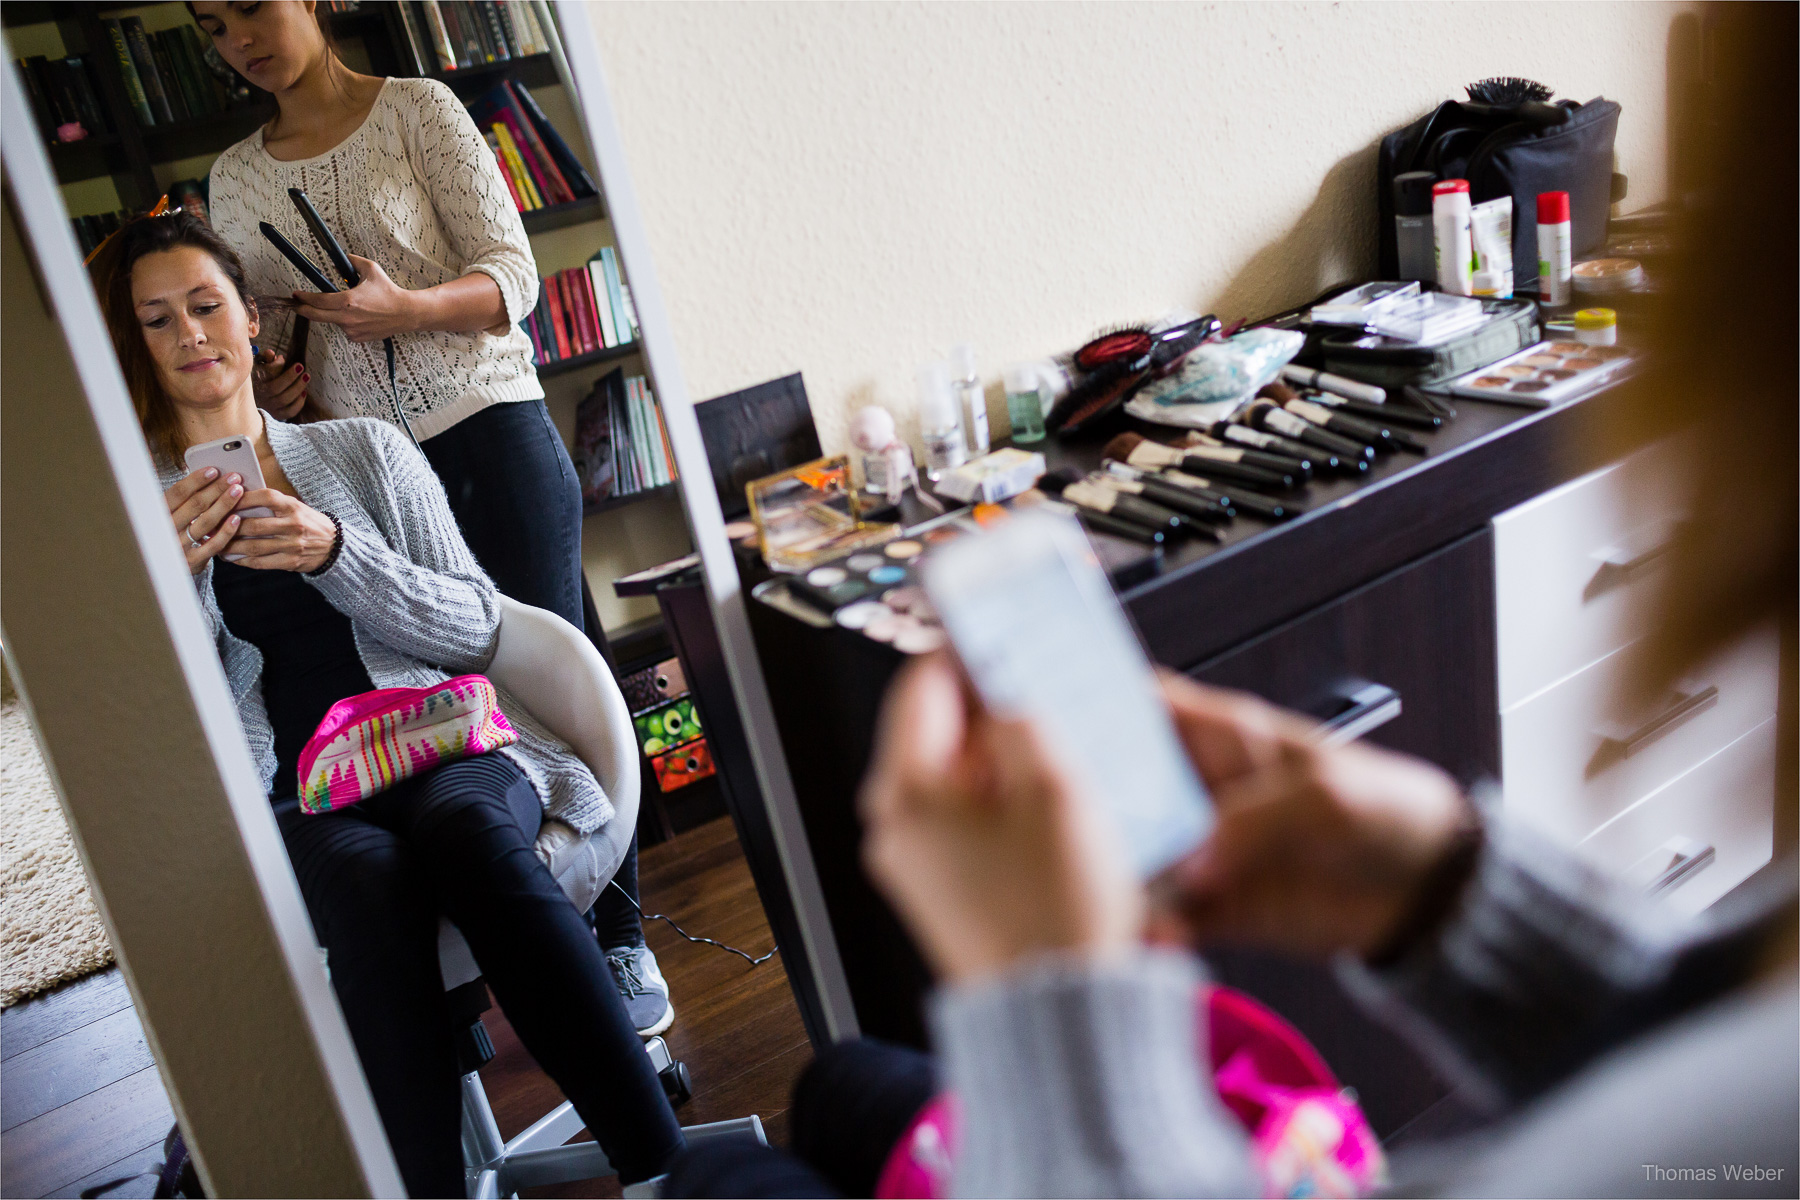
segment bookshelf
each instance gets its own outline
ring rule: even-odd
[[[225,110],[147,126],[140,122],[127,95],[103,20],[137,15],[151,33],[191,21],[182,4],[170,2],[131,5],[70,0],[5,0],[0,9],[12,57],[82,55],[106,129],[73,143],[46,142],[71,217],[119,208],[147,209],[176,179],[205,176],[216,155],[251,133],[275,113],[273,99],[253,87],[247,100]],[[418,70],[404,20],[396,4],[367,0],[357,8],[325,14],[340,53],[351,68],[378,75],[425,76],[444,82],[467,104],[508,78],[533,90],[577,155],[585,158],[573,97],[564,90],[555,54],[539,53],[449,70]],[[588,507],[585,515],[607,514],[584,531],[584,554],[598,597],[609,590],[604,581],[687,551],[687,534],[672,485],[641,490]],[[606,206],[599,195],[520,213],[543,274],[578,265],[600,244],[612,241]],[[569,439],[577,403],[599,377],[617,365],[641,360],[641,343],[633,342],[542,364],[537,369],[559,429]],[[636,604],[624,602],[605,622],[610,626],[640,617]]]

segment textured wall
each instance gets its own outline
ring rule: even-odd
[[[692,394],[703,398],[802,369],[825,443],[839,447],[846,413],[874,400],[890,405],[910,430],[914,367],[964,338],[974,342],[990,385],[1005,362],[1068,349],[1100,327],[1184,306],[1246,316],[1305,299],[1334,280],[1373,271],[1373,149],[1378,138],[1486,75],[1524,74],[1582,101],[1601,93],[1624,104],[1617,153],[1632,182],[1627,210],[1663,197],[1666,34],[1677,6],[1660,4],[763,4],[741,5],[597,4],[594,23]]]

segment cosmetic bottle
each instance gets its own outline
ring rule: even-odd
[[[1468,296],[1472,294],[1474,269],[1469,184],[1465,179],[1451,179],[1437,182],[1432,188],[1435,265],[1437,282],[1441,291],[1453,295]]]
[[[1393,181],[1398,262],[1397,279],[1436,282],[1434,246],[1432,186],[1437,181],[1431,172],[1417,171],[1399,174]]]
[[[1041,385],[1038,373],[1029,363],[1008,367],[1003,375],[1013,444],[1026,444],[1040,441],[1045,437],[1044,408],[1040,393]]]
[[[965,433],[970,457],[978,457],[988,452],[990,445],[989,426],[985,396],[977,370],[973,348],[968,344],[960,344],[952,347],[950,359],[953,377],[953,387]]]
[[[1571,300],[1572,242],[1569,194],[1565,191],[1539,193],[1537,198],[1538,278],[1539,303],[1552,307],[1566,306]]]
[[[1573,323],[1573,335],[1575,340],[1587,345],[1608,346],[1617,344],[1617,312],[1608,308],[1588,308],[1576,312]]]
[[[917,412],[923,444],[927,477],[935,482],[947,471],[962,465],[967,455],[957,399],[952,390],[949,369],[941,362],[921,367],[917,373]]]

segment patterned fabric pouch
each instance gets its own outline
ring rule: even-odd
[[[403,780],[446,762],[482,754],[517,742],[518,736],[498,707],[496,689],[483,674],[468,674],[431,687],[381,689],[346,698],[331,707],[300,754],[297,766],[300,806],[307,813],[322,813],[362,801]]]

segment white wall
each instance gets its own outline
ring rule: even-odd
[[[842,447],[846,413],[878,400],[911,425],[913,368],[962,339],[974,342],[990,386],[1005,362],[1069,349],[1105,325],[1150,317],[1177,305],[1247,317],[1309,298],[1325,285],[1374,270],[1374,147],[1379,137],[1487,75],[1527,75],[1581,101],[1600,93],[1624,105],[1617,150],[1632,189],[1626,210],[1663,198],[1666,40],[1673,4],[748,4],[601,3],[593,18],[691,393],[703,398],[802,369],[826,446]]]

